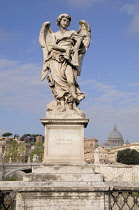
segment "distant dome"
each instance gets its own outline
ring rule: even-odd
[[[123,140],[123,136],[122,135],[117,129],[116,125],[114,125],[113,131],[109,134],[108,139],[109,140],[121,140],[119,139]]]
[[[109,150],[109,149],[119,146],[123,146],[124,142],[122,134],[118,131],[116,125],[114,125],[112,133],[111,131],[108,137],[108,139],[103,145],[104,148]]]

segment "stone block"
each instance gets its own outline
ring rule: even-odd
[[[89,210],[101,210],[108,209],[107,202],[108,204],[108,197],[105,197],[105,208],[104,205],[104,194],[101,192],[30,192],[26,193],[22,192],[22,194],[20,193],[17,194],[17,203],[16,208],[19,210],[60,210],[58,209],[65,210],[82,210],[80,209]]]
[[[44,158],[43,163],[45,164],[50,163],[54,164],[55,163],[59,164],[63,163],[72,164],[74,163],[78,165],[79,164],[85,164],[84,157],[84,127],[86,127],[88,122],[88,119],[52,119],[41,119],[42,124],[45,126],[45,133],[44,154]]]

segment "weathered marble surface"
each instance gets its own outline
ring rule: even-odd
[[[102,182],[104,177],[99,174],[95,174],[93,167],[94,166],[82,165],[62,165],[58,164],[56,165],[42,165],[38,167],[33,167],[32,173],[24,175],[23,181],[39,181],[41,182],[47,180],[45,181],[58,182],[76,182],[74,181],[81,182],[86,182],[91,181]]]
[[[52,118],[59,119],[84,119],[85,117],[85,115],[82,110],[79,109],[79,108],[75,110],[73,109],[65,109],[65,111],[61,111],[61,106],[57,106],[57,102],[55,101],[53,101],[49,103],[46,107],[47,112],[46,113],[46,118],[49,119],[54,119]]]
[[[0,182],[0,190],[13,190],[17,192],[16,201],[16,210],[58,210],[56,209],[65,210],[101,210],[108,209],[109,200],[109,196],[107,193],[109,189],[111,190],[115,189],[116,190],[125,190],[134,191],[139,190],[139,183],[125,182],[87,182],[53,182],[49,181],[41,182],[17,182],[10,181],[8,182]],[[104,195],[105,192],[105,197]]]
[[[43,65],[42,69],[41,80],[48,79],[49,85],[56,100],[51,102],[47,107],[47,117],[50,118],[57,116],[64,118],[68,116],[77,118],[84,118],[84,114],[78,107],[81,100],[85,98],[85,94],[81,92],[77,79],[77,76],[80,76],[83,58],[90,44],[90,38],[91,30],[89,24],[84,20],[79,21],[79,31],[71,30],[66,29],[70,24],[71,20],[71,16],[67,14],[61,14],[57,19],[57,25],[59,26],[60,30],[54,33],[51,29],[50,22],[43,23],[40,33],[39,41],[43,52]],[[63,112],[67,113],[62,115]]]
[[[135,182],[139,182],[139,166],[137,165],[133,165],[117,164],[101,164],[97,165],[94,165],[93,167],[95,172],[97,172],[103,175],[105,181],[124,181]]]
[[[88,122],[88,119],[59,119],[41,119],[42,124],[45,126],[45,133],[44,154],[44,158],[43,163],[53,163],[51,164],[58,163],[64,163],[64,164],[68,163],[81,164],[85,164],[84,157],[84,127],[86,127]]]

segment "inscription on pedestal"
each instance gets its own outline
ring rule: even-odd
[[[68,144],[72,144],[72,139],[70,139],[62,138],[64,139],[60,138],[58,139],[56,139],[56,145],[63,145]]]
[[[55,159],[58,158],[62,158],[67,159],[71,158],[72,159],[76,158],[80,158],[82,153],[83,153],[83,141],[82,130],[82,126],[48,126],[46,129],[47,137],[46,141],[47,143],[46,148],[47,146],[47,157],[50,157]]]

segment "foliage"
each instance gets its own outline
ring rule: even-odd
[[[21,142],[18,142],[14,140],[10,142],[8,146],[7,148],[6,146],[6,153],[5,157],[6,155],[5,159],[6,161],[10,160],[11,157],[12,162],[19,162],[24,161],[27,149],[26,150],[26,145]]]
[[[10,177],[8,178],[4,178],[4,181],[17,181],[17,178],[15,177]]]
[[[24,134],[20,139],[20,141],[25,141],[27,143],[34,144],[36,141],[36,137],[39,136],[43,136],[40,134]]]
[[[34,143],[33,146],[34,146],[34,150],[32,151],[30,155],[31,161],[32,161],[34,154],[37,154],[39,157],[39,161],[42,162],[44,152],[44,148],[43,143]]]
[[[30,134],[25,134],[21,136],[20,141],[24,141],[24,138],[32,135]]]
[[[8,137],[14,134],[11,134],[13,133],[7,132],[1,135],[4,137]]]
[[[14,135],[14,139],[17,138],[19,138],[19,136],[20,135],[16,134]]]
[[[130,165],[139,165],[139,152],[138,152],[134,149],[126,149],[124,150],[118,151],[117,158],[117,162]]]

